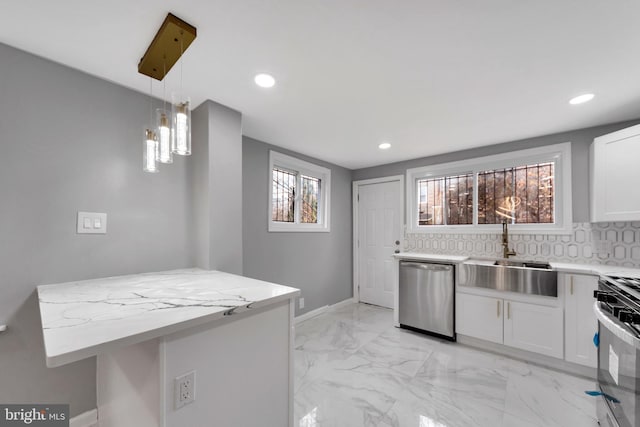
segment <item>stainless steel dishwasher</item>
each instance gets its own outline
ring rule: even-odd
[[[454,267],[450,265],[411,261],[400,261],[399,286],[399,322],[401,326],[411,329],[415,329],[455,341],[454,316]]]

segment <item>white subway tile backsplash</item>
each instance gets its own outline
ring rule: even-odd
[[[510,234],[510,247],[516,249],[517,257],[543,261],[569,262],[588,264],[603,264],[636,267],[640,268],[640,222],[627,223],[618,222],[614,223],[574,223],[572,234],[564,235],[529,234],[525,235]],[[404,250],[410,251],[498,258],[502,256],[501,234],[461,234],[421,233],[419,234],[407,234],[404,241]],[[598,250],[597,243],[608,249],[604,252]],[[608,241],[607,245],[602,245],[601,240]]]

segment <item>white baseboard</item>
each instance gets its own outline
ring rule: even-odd
[[[98,419],[97,408],[89,411],[85,412],[70,419],[69,427],[98,427]]]
[[[294,318],[294,325],[304,321],[322,314],[328,310],[332,308],[336,308],[354,303],[354,298],[349,298],[347,299],[332,305],[327,305],[314,310],[308,312]]]
[[[349,298],[347,299],[332,305],[330,308],[338,308],[343,306],[352,304],[355,302],[354,298]]]
[[[317,316],[325,312],[329,309],[328,305],[316,309],[308,312],[294,318],[294,324],[297,324],[309,319]]]

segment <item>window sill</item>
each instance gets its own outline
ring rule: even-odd
[[[483,225],[438,226],[428,226],[407,228],[407,233],[414,234],[502,234],[502,225],[498,224],[489,226]],[[514,235],[535,235],[539,234],[566,235],[572,234],[572,224],[568,226],[537,226],[515,225],[509,225],[508,230],[509,234]]]
[[[308,232],[315,233],[330,232],[330,228],[328,226],[320,225],[286,224],[287,225],[270,223],[268,228],[268,232]]]

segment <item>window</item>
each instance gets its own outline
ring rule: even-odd
[[[439,230],[450,232],[494,232],[502,222],[508,222],[514,231],[527,233],[540,231],[560,233],[569,232],[571,225],[571,194],[570,143],[560,144],[464,161],[407,170],[408,212],[409,232],[435,232]]]
[[[554,162],[536,164],[513,167],[497,170],[482,171],[478,173],[478,224],[497,224],[506,221],[511,224],[551,224],[555,223],[554,212]]]
[[[271,150],[270,155],[270,175],[271,183],[269,191],[269,232],[292,231],[329,232],[329,224],[330,179],[331,170]]]

